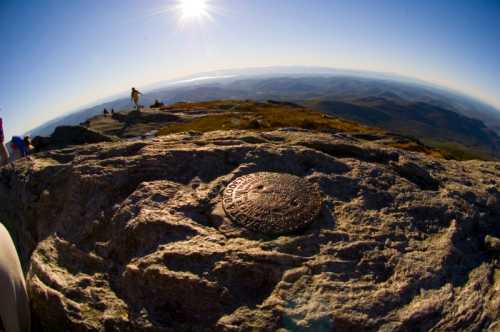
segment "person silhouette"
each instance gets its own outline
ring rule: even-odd
[[[139,110],[139,100],[141,94],[142,96],[142,93],[138,91],[138,90],[133,87],[132,86],[131,94],[131,98],[134,103],[137,110]]]

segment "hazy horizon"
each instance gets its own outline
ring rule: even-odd
[[[435,87],[449,92],[463,95],[496,109],[500,114],[500,108],[465,92],[447,87],[438,83],[423,80],[415,77],[403,76],[395,73],[355,70],[347,68],[320,67],[314,66],[283,66],[278,65],[272,66],[245,68],[229,68],[192,74],[165,80],[162,80],[148,83],[142,86],[135,86],[147,93],[153,92],[158,89],[163,89],[171,86],[174,87],[177,85],[193,83],[203,83],[208,80],[218,80],[243,75],[247,75],[251,77],[257,77],[261,75],[273,75],[277,76],[282,75],[298,75],[293,70],[297,68],[305,69],[309,68],[314,71],[308,73],[308,75],[314,76],[319,75],[329,75],[334,76],[339,74],[326,73],[327,70],[334,71],[346,72],[345,75],[354,74],[367,78],[375,78],[382,75],[389,80],[399,82],[413,83],[418,85]],[[53,118],[40,123],[34,127],[28,129],[23,132],[24,133],[62,117],[90,108],[94,107],[123,98],[128,98],[129,93],[128,89],[107,96],[103,96],[99,98],[65,111]],[[269,71],[265,74],[249,74],[253,71],[265,71]],[[283,73],[279,74],[272,73],[274,69],[283,70]],[[231,75],[224,75],[228,72],[236,72]],[[324,72],[314,72],[318,70],[324,70]],[[301,75],[307,74],[302,71]],[[214,75],[221,74],[218,76]]]
[[[202,0],[204,10],[187,12],[180,1],[157,0],[145,3],[137,0],[111,1],[102,2],[95,0],[68,2],[56,0],[24,2],[8,0],[0,2],[0,26],[5,38],[0,55],[0,108],[7,136],[22,133],[65,113],[127,91],[132,86],[139,87],[196,74],[234,68],[271,67],[275,65],[307,66],[388,73],[417,79],[465,94],[500,109],[500,43],[500,4],[496,1],[469,2],[463,1],[421,1],[412,3],[387,0],[376,2],[278,0],[271,3],[263,0],[252,1]]]

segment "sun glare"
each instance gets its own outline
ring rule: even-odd
[[[177,6],[176,6],[180,14],[180,19],[183,21],[187,20],[196,19],[210,18],[209,5],[209,0],[178,0]]]

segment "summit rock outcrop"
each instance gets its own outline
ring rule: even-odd
[[[319,133],[297,128],[261,132],[232,130],[205,133],[184,132],[146,140],[101,143],[48,151],[0,170],[0,217],[14,233],[26,272],[33,311],[45,331],[405,331],[417,328],[423,331],[465,330],[470,331],[500,329],[500,266],[498,262],[498,239],[500,235],[500,163],[484,161],[449,161],[385,146],[345,133]],[[304,230],[278,236],[259,234],[233,223],[224,213],[221,198],[226,186],[236,178],[254,172],[276,172],[296,175],[314,184],[322,191],[323,203],[319,217]]]

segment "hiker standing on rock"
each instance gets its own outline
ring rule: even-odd
[[[137,110],[139,110],[139,100],[141,94],[142,96],[142,93],[138,91],[138,90],[133,87],[132,86],[131,94],[131,98],[134,103]]]
[[[2,118],[0,118],[0,166],[7,164],[8,160],[9,157],[6,149],[4,145],[4,138],[3,127]]]

